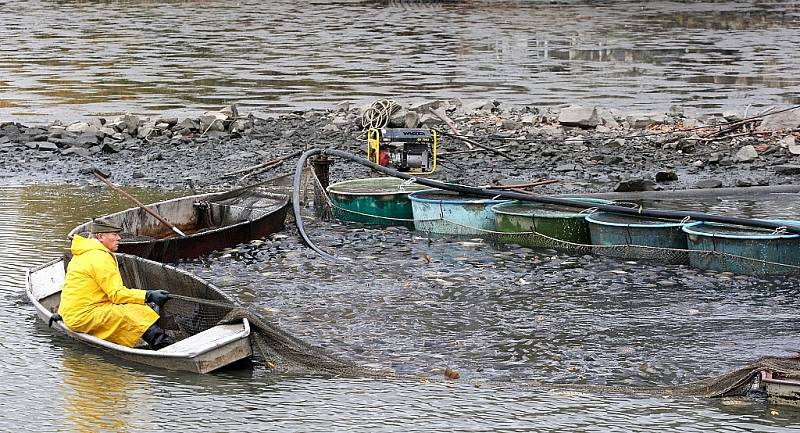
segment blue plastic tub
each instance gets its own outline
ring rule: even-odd
[[[682,230],[684,223],[673,220],[626,215],[603,212],[598,212],[586,216],[589,227],[592,244],[599,247],[594,248],[594,253],[615,257],[634,259],[647,259],[658,260],[664,263],[688,263],[686,234]]]
[[[483,197],[462,195],[456,192],[434,189],[412,192],[408,197],[411,201],[415,228],[417,230],[429,233],[457,235],[484,236],[495,230],[495,219],[490,207],[508,200],[496,200]]]
[[[685,226],[683,230],[687,235],[690,265],[700,269],[730,272],[753,275],[783,275],[800,273],[794,266],[800,266],[800,235],[788,233],[778,233],[774,230],[704,222],[695,222]],[[790,221],[772,220],[773,222],[800,225],[800,221]],[[766,262],[785,264],[791,266],[783,266]]]

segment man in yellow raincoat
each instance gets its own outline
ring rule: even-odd
[[[162,329],[155,324],[159,316],[146,302],[153,302],[161,307],[169,298],[169,293],[163,290],[147,290],[131,289],[124,286],[115,256],[119,244],[121,228],[107,221],[95,220],[90,226],[91,237],[86,238],[76,234],[71,244],[72,258],[68,265],[58,313],[67,327],[73,331],[86,333],[111,342],[130,347],[136,345],[140,338],[144,340],[154,349],[160,349],[174,342]]]

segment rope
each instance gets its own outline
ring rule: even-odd
[[[401,107],[395,101],[387,99],[382,99],[374,102],[365,110],[362,116],[362,126],[364,129],[377,128],[381,128],[388,125],[391,115]]]

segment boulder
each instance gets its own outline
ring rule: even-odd
[[[653,180],[638,178],[630,179],[619,182],[615,188],[614,192],[624,192],[647,191],[652,191],[656,189],[656,184]]]
[[[738,162],[751,162],[758,158],[758,154],[753,145],[747,145],[740,148],[737,152],[734,158]]]
[[[404,127],[409,128],[417,128],[420,124],[420,116],[416,112],[410,111],[406,113],[404,120]]]
[[[224,121],[227,120],[227,116],[220,113],[208,112],[199,117],[200,125],[200,132],[221,131],[225,131]]]
[[[787,175],[795,175],[800,174],[800,165],[795,165],[786,164],[782,165],[776,165],[772,167],[774,171],[778,174]]]
[[[768,115],[764,117],[761,123],[757,128],[757,131],[764,132],[776,131],[786,129],[794,129],[800,127],[800,109],[795,109],[786,111],[772,115]]]
[[[721,180],[715,179],[708,179],[697,182],[695,185],[696,188],[703,189],[707,189],[718,188],[722,187],[723,184]]]
[[[678,180],[678,176],[674,171],[668,170],[663,170],[665,171],[660,171],[656,173],[655,178],[656,182],[665,182]]]
[[[597,126],[599,123],[596,107],[570,106],[561,110],[558,119],[559,123],[565,126],[575,126],[583,128],[591,128]]]

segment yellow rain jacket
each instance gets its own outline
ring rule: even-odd
[[[59,308],[59,312],[68,328],[76,332],[86,333],[117,344],[133,347],[149,327],[156,322],[159,317],[155,311],[145,304],[145,290],[131,289],[124,286],[115,256],[98,240],[75,235],[71,245],[72,259],[68,265]]]

